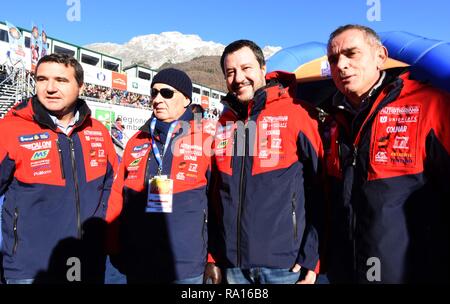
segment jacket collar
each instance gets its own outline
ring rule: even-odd
[[[178,120],[179,121],[191,122],[194,118],[194,114],[190,105],[186,110]],[[144,124],[139,130],[142,132],[144,132],[150,134],[150,124],[152,120],[154,117],[153,113],[152,115]],[[179,130],[179,124],[175,130],[175,132],[176,134]]]
[[[58,129],[49,114],[49,111],[41,104],[36,95],[29,99],[20,103],[12,108],[11,114],[22,118],[29,121],[33,121],[54,131],[58,133]],[[85,101],[82,99],[77,99],[75,111],[79,111],[79,119],[75,124],[74,129],[84,124],[84,123],[91,114],[91,112]]]
[[[232,93],[228,93],[223,102],[227,110],[231,111],[240,120],[245,120],[249,115],[251,116],[259,113],[266,105],[286,96],[294,98],[296,93],[296,79],[295,74],[281,71],[275,71],[266,75],[266,85],[255,92],[253,100],[249,102],[248,106],[241,103],[237,99]]]
[[[371,89],[369,93],[366,98],[362,101],[359,109],[355,109],[351,104],[344,94],[339,91],[337,91],[332,100],[332,106],[335,110],[340,111],[345,111],[355,115],[362,109],[368,107],[366,106],[371,106],[380,94],[387,91],[392,89],[392,86],[396,85],[398,79],[401,78],[402,80],[409,77],[409,72],[404,68],[394,68],[382,72],[380,78],[377,82]]]

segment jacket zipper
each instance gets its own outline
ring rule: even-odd
[[[362,138],[365,130],[368,126],[372,126],[372,122],[380,110],[398,97],[403,86],[402,85],[392,90],[383,98],[384,100],[378,104],[375,110],[368,114],[369,115],[365,122],[360,126],[359,133]],[[354,206],[352,206],[352,220],[350,232],[350,237],[352,241],[353,247],[353,264],[355,279],[357,275],[357,263],[356,259],[357,255],[357,247],[355,233],[356,235],[357,223],[357,217]],[[354,172],[353,179],[353,184],[356,178],[357,170],[356,172],[358,153],[358,143],[353,143],[353,159],[352,164]],[[353,135],[353,130],[354,124],[356,117],[352,120],[352,130],[351,135]]]
[[[65,179],[65,175],[64,171],[63,162],[62,152],[59,141],[60,140],[56,139],[56,143],[58,151],[60,163],[61,173],[62,179]]]
[[[358,154],[358,148],[355,144],[353,147],[353,159],[352,166],[355,167],[356,167],[357,158]]]
[[[354,272],[355,274],[357,270],[356,253],[356,239],[355,235],[356,231],[356,224],[357,218],[354,206],[352,206],[352,223],[350,235],[352,241],[353,261],[353,266]],[[353,145],[353,159],[352,166],[355,168],[353,169],[356,173],[356,166],[358,154],[358,149],[357,145]]]
[[[230,166],[230,168],[233,168],[234,160],[234,156],[238,155],[237,154],[237,149],[236,145],[237,141],[237,129],[234,130],[233,141],[233,153],[231,157]]]
[[[203,241],[206,246],[206,244],[205,233],[204,233],[206,226],[208,222],[207,213],[205,209],[203,209],[203,213],[204,215],[203,219],[202,232],[201,231]]]
[[[75,200],[76,206],[77,220],[77,224],[78,238],[81,239],[82,237],[81,219],[80,210],[79,185],[78,187],[78,185],[77,170],[75,160],[75,156],[74,143],[72,138],[68,137],[67,136],[70,145],[72,170],[73,177],[75,189],[75,196],[76,202]]]
[[[352,219],[350,233],[350,238],[352,242],[353,259],[353,265],[354,273],[356,276],[357,270],[357,247],[355,233],[356,235],[357,223],[357,215],[355,211],[355,206],[352,205]],[[359,154],[358,147],[359,143],[354,142],[353,146],[352,165],[354,171],[353,180],[352,182],[354,183],[356,178],[357,172],[357,162]],[[382,106],[378,105],[377,109],[369,115],[365,123],[362,124],[360,128],[359,133],[362,135],[368,125],[370,125]],[[352,123],[352,129],[353,131],[353,126],[356,116]]]
[[[242,157],[241,155],[241,169],[240,173],[239,194],[239,200],[237,220],[237,266],[240,267],[241,265],[241,248],[240,250],[241,244],[241,217],[242,213],[245,190],[244,179],[245,181],[245,156],[247,155],[247,151],[248,147],[247,143],[248,131],[247,124],[246,122],[244,132],[244,152]]]
[[[18,246],[18,233],[17,229],[18,219],[19,212],[17,206],[14,211],[14,212],[13,231],[14,235],[13,256],[15,254]]]
[[[296,210],[296,203],[295,205],[296,197],[296,193],[294,192],[292,199],[292,219],[294,231],[294,239],[297,240],[298,238],[297,227]]]
[[[356,260],[357,255],[356,244],[356,240],[355,236],[356,232],[356,226],[357,216],[355,211],[355,207],[351,204],[351,208],[352,212],[351,222],[350,237],[352,245],[353,263],[353,273],[356,274],[357,268],[357,264]],[[358,154],[358,147],[355,143],[353,146],[353,158],[352,165],[354,172],[354,177],[352,178],[355,178]]]
[[[149,181],[151,177],[150,171],[148,174],[147,171],[149,168],[149,164],[151,160],[150,159],[152,153],[151,151],[147,154],[146,161],[144,175],[144,182],[143,180],[144,186],[144,190],[145,188],[147,192],[148,191]],[[151,143],[150,144],[151,146]]]

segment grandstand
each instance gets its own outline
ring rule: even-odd
[[[122,66],[122,59],[113,57],[45,35],[45,40],[41,41],[44,34],[40,36],[39,44],[35,44],[35,39],[32,35],[32,31],[18,27],[17,31],[21,34],[22,41],[12,41],[11,30],[14,26],[0,21],[0,119],[17,102],[34,94],[33,70],[37,61],[34,55],[42,53],[35,51],[45,49],[46,53],[65,53],[77,58],[82,65],[84,70],[85,89],[82,96],[87,102],[94,116],[110,128],[117,117],[121,117],[124,124],[124,144],[150,116],[151,107],[150,100],[150,84],[157,71],[140,65]],[[209,114],[209,118],[217,118],[223,107],[220,101],[226,94],[199,84],[193,83],[193,103],[201,105]],[[14,43],[19,44],[22,52],[14,51]]]

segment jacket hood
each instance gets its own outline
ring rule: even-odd
[[[288,88],[289,94],[290,96],[294,97],[296,94],[296,89],[297,85],[296,78],[295,74],[289,72],[283,71],[275,71],[268,73],[266,76],[266,88],[273,86],[273,84],[278,84],[282,86],[280,87],[287,88]]]
[[[255,92],[254,99],[249,103],[252,108],[256,108],[264,107],[267,101],[269,103],[277,100],[286,94],[291,98],[295,98],[296,92],[296,78],[295,74],[283,71],[274,71],[266,74],[266,85]],[[248,116],[251,109],[246,105],[238,101],[234,94],[229,92],[222,100],[226,107],[222,115],[235,115],[239,119],[244,119]],[[252,109],[257,110],[259,109]]]

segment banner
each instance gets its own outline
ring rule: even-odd
[[[119,116],[122,120],[122,123],[124,127],[124,132],[123,143],[125,146],[127,142],[152,115],[152,111],[146,109],[129,107],[122,106],[116,105],[108,104],[86,100],[87,105],[88,105],[92,112],[92,116],[103,123],[110,131],[111,126],[116,120]]]
[[[42,30],[41,37],[41,54],[40,56],[41,58],[47,55],[48,54],[48,50],[49,46],[47,39],[47,35],[43,28]]]
[[[14,63],[20,60],[24,60],[25,56],[25,53],[24,38],[20,31],[12,24],[7,21],[6,20],[6,24],[8,28],[8,33],[10,49],[10,57],[13,63]]]
[[[127,90],[130,92],[148,96],[150,95],[151,82],[150,81],[138,78],[128,77],[127,86]]]
[[[127,75],[125,74],[118,73],[113,71],[112,74],[112,88],[114,89],[118,89],[123,91],[127,90]]]
[[[209,97],[207,96],[201,95],[201,105],[203,109],[208,109],[210,107],[209,102]]]
[[[84,82],[87,83],[103,86],[111,88],[112,86],[112,71],[96,67],[86,64],[80,64],[82,65],[84,72]]]
[[[40,58],[41,44],[41,39],[40,39],[38,27],[35,25],[33,25],[31,33],[30,45],[31,53],[31,64],[32,70],[34,70],[36,65]]]

